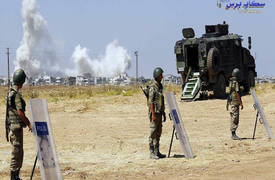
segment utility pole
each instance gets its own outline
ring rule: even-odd
[[[133,52],[135,53],[136,59],[136,85],[138,85],[138,51]]]
[[[8,88],[10,88],[10,69],[9,56],[10,55],[9,48],[7,48],[7,56],[8,70]]]

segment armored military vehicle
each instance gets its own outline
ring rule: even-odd
[[[181,75],[183,83],[182,86],[182,93],[181,100],[193,100],[200,90],[203,93],[210,91],[214,91],[214,96],[218,98],[222,98],[226,97],[226,88],[229,84],[229,79],[234,68],[239,68],[240,72],[238,80],[245,92],[248,92],[251,87],[255,86],[255,78],[257,74],[255,70],[255,61],[253,57],[250,53],[251,45],[251,37],[248,37],[248,42],[249,46],[248,49],[242,46],[242,36],[235,34],[228,33],[228,25],[224,21],[223,24],[211,25],[205,25],[205,32],[200,38],[195,38],[195,34],[193,28],[184,28],[182,31],[184,38],[176,42],[175,47],[177,70]]]

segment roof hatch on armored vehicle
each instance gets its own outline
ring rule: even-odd
[[[187,39],[188,38],[194,38],[195,36],[194,30],[191,28],[184,28],[182,31],[183,37]]]
[[[216,25],[206,25],[205,28],[205,35],[204,33],[203,37],[216,37],[226,35],[228,35],[228,24],[220,24]]]

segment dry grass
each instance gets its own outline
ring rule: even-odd
[[[257,93],[258,94],[262,94],[270,92],[275,90],[275,84],[269,83],[264,83],[260,84],[257,84],[255,89]]]
[[[23,97],[27,100],[33,98],[43,98],[50,102],[54,102],[56,103],[60,101],[67,100],[72,99],[70,100],[77,99],[88,99],[95,96],[103,97],[114,96],[132,96],[142,93],[141,89],[137,86],[131,85],[133,86],[117,86],[108,85],[104,86],[25,86],[22,90]],[[275,90],[275,84],[265,83],[267,84],[260,84],[256,85],[256,93],[260,94]],[[181,85],[165,85],[165,91],[171,91],[176,94],[181,93]],[[0,104],[5,104],[5,97],[7,93],[7,87],[0,86]]]
[[[131,85],[133,86],[116,86],[109,85],[105,86],[24,86],[22,90],[23,97],[27,100],[33,98],[43,98],[50,102],[56,103],[64,100],[83,99],[88,99],[95,96],[99,97],[120,96],[132,96],[142,93],[141,89],[137,86]],[[275,84],[266,83],[264,84],[258,84],[255,89],[258,94],[266,93],[270,91],[275,91]],[[181,85],[165,85],[165,91],[171,91],[177,94],[181,93]],[[7,87],[0,86],[0,104],[5,104],[5,97],[7,94]]]
[[[136,94],[137,93],[141,93],[141,91],[139,87],[133,86],[24,86],[22,90],[23,97],[27,100],[33,98],[43,98],[51,102],[59,102],[60,100],[77,99],[88,99],[95,96],[101,96],[105,97],[110,96],[120,96],[118,95],[127,96],[132,96]],[[7,93],[7,87],[0,87],[0,98],[1,96],[0,104],[4,104],[5,102],[5,97]]]
[[[165,91],[168,92],[174,92],[175,95],[181,93],[182,89],[181,90],[181,85],[166,85],[165,87]]]
[[[92,110],[95,110],[99,107],[101,107],[101,102],[96,99],[99,98],[104,98],[105,101],[112,101],[108,103],[116,103],[120,102],[128,101],[128,97],[139,95],[143,95],[142,90],[137,86],[113,86],[110,85],[106,86],[24,86],[21,92],[26,102],[30,99],[35,98],[39,98],[46,99],[48,103],[52,103],[56,105],[49,109],[51,112],[56,111],[64,111],[62,112],[71,111],[67,109],[73,109],[73,112],[82,113]],[[7,87],[0,86],[0,105],[5,105],[5,99],[8,90]],[[170,85],[166,86],[166,90],[173,91],[176,93],[180,92],[180,86]]]

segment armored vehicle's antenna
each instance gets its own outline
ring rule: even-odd
[[[248,40],[248,47],[250,51],[251,48],[251,37],[249,35]]]

